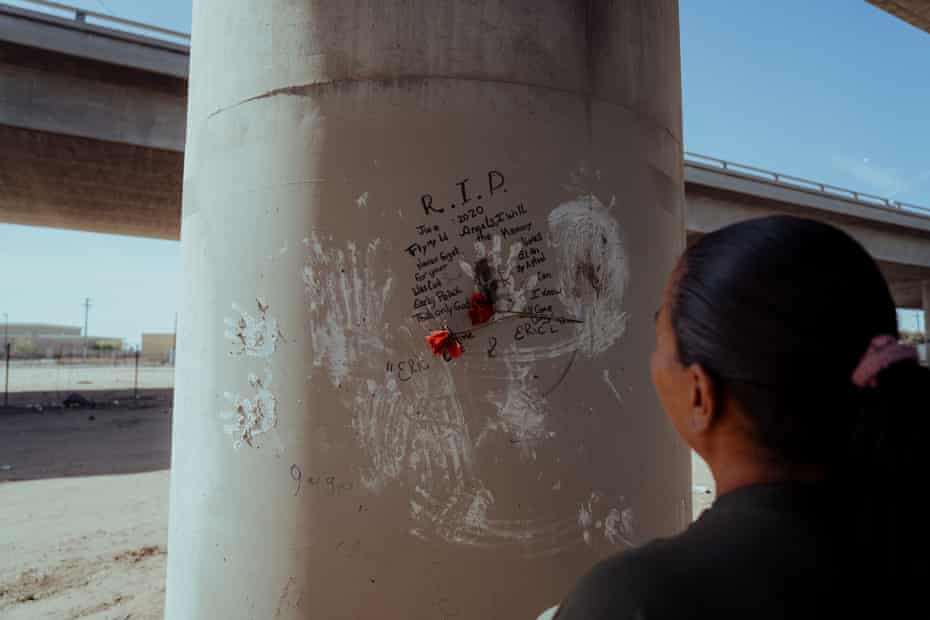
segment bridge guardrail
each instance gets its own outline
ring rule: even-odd
[[[162,39],[166,37],[171,37],[190,44],[190,34],[121,18],[111,15],[47,0],[18,0],[18,4],[29,5],[29,9],[34,9],[53,16],[70,18],[79,23],[104,26],[115,26],[119,29],[131,33],[151,36]],[[0,2],[0,6],[7,6],[13,8],[24,8],[7,2]]]
[[[845,198],[850,198],[866,206],[876,207],[893,210],[923,217],[930,218],[930,207],[892,200],[888,198],[799,177],[726,160],[693,152],[684,152],[685,163],[692,163],[700,165],[711,166],[727,171],[759,177],[789,187],[805,189],[812,189],[822,193]]]

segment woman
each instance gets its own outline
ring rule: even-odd
[[[668,282],[664,303],[656,318],[657,348],[652,359],[652,378],[665,411],[683,440],[707,462],[716,480],[718,500],[683,534],[611,557],[587,575],[560,607],[556,620],[703,618],[783,618],[892,617],[930,573],[925,517],[917,508],[928,483],[924,452],[930,426],[930,372],[918,364],[915,348],[899,345],[895,305],[878,266],[857,242],[832,226],[793,217],[770,217],[741,223],[704,236],[686,252]],[[929,617],[925,603],[906,617]]]

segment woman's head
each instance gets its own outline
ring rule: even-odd
[[[896,310],[887,285],[875,262],[855,240],[836,228],[810,220],[781,216],[746,221],[706,235],[688,249],[668,284],[665,301],[657,319],[658,346],[653,361],[653,374],[662,402],[680,434],[700,452],[707,428],[728,417],[728,432],[742,434],[773,462],[796,464],[832,464],[844,454],[857,419],[854,414],[861,391],[850,378],[875,335],[897,336]]]
[[[832,226],[793,217],[769,217],[737,224],[707,235],[688,249],[668,284],[663,306],[657,318],[658,346],[652,362],[653,375],[662,403],[683,438],[709,461],[720,486],[720,474],[726,472],[728,488],[768,480],[829,476],[838,483],[842,524],[851,528],[857,554],[875,575],[895,578],[930,575],[930,550],[918,490],[925,485],[926,447],[930,439],[930,408],[927,400],[930,372],[893,343],[898,335],[894,302],[877,265],[855,240]],[[884,339],[893,348],[875,357],[865,352]]]

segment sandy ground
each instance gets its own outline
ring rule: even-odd
[[[168,505],[168,474],[170,442],[170,390],[144,392],[141,401],[114,405],[108,394],[87,394],[100,402],[95,409],[46,409],[41,413],[23,407],[37,398],[35,394],[17,394],[12,400],[20,408],[0,411],[0,617],[4,620],[157,620],[163,615]]]
[[[52,361],[40,362],[20,362],[12,361],[10,366],[9,387],[11,393],[22,392],[38,392],[49,393],[92,390],[133,390],[135,369],[132,365],[59,365]],[[169,366],[148,366],[140,365],[139,370],[139,388],[173,388],[174,368]],[[0,390],[3,386],[5,368],[0,363]]]
[[[126,400],[125,389],[82,393],[95,401],[96,407],[67,409],[55,404],[52,392],[11,394],[11,409],[0,409],[0,620],[161,620],[163,614],[168,512],[168,469],[170,462],[171,390],[144,390],[139,400]],[[713,500],[713,481],[704,463],[694,456],[694,512],[697,516]],[[34,404],[45,402],[40,412]]]

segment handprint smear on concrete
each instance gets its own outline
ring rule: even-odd
[[[384,309],[393,289],[394,281],[383,260],[379,262],[380,239],[372,240],[360,251],[355,241],[346,242],[345,248],[324,248],[318,235],[315,231],[305,242],[310,254],[303,275],[309,298],[310,322],[314,366],[325,368],[333,384],[341,385],[356,362],[368,355],[384,351],[383,335],[390,327],[381,321]]]

